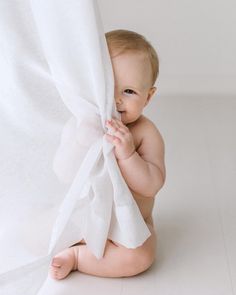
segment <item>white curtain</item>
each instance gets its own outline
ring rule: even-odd
[[[105,140],[105,120],[119,115],[115,108],[113,91],[114,87],[112,68],[96,0],[20,0],[2,0],[0,6],[0,184],[0,294],[31,295],[36,294],[46,277],[51,258],[58,252],[84,238],[90,249],[99,260],[103,255],[105,244],[108,238],[130,248],[134,248],[140,245],[150,236],[150,232],[121,174],[113,153],[113,146]]]

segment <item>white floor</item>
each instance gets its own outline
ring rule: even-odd
[[[40,295],[67,295],[88,294],[137,295],[141,294],[150,295],[158,294],[163,295],[236,295],[236,134],[236,97],[213,97],[198,96],[179,98],[156,97],[145,113],[154,121],[161,132],[166,144],[166,158],[167,178],[165,187],[157,194],[154,215],[158,236],[157,260],[154,265],[146,272],[135,277],[112,279],[94,277],[80,273],[74,273],[64,280],[57,282],[50,280],[44,287]]]

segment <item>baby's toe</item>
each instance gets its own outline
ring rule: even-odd
[[[63,263],[63,259],[60,257],[55,257],[52,259],[51,266],[59,268]]]
[[[54,279],[58,279],[58,267],[55,267],[51,266],[49,270],[50,276]]]

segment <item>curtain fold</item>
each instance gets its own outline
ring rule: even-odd
[[[137,248],[151,235],[135,201],[121,174],[114,155],[112,145],[105,140],[105,120],[115,117],[119,119],[119,114],[116,110],[114,99],[114,82],[112,68],[98,7],[95,0],[23,0],[18,0],[0,2],[0,75],[2,83],[0,87],[0,130],[1,134],[0,155],[0,245],[0,294],[29,295],[36,294],[46,277],[51,258],[58,252],[84,239],[92,252],[99,259],[103,256],[106,240],[110,239],[129,248]]]

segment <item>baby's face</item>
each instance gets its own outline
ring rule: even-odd
[[[114,74],[115,84],[115,97],[117,109],[121,114],[121,120],[124,124],[128,124],[137,120],[140,116],[144,107],[147,103],[156,90],[155,87],[150,87],[152,86],[151,82],[152,72],[150,63],[148,59],[144,54],[135,52],[126,52],[112,58],[112,62]]]

